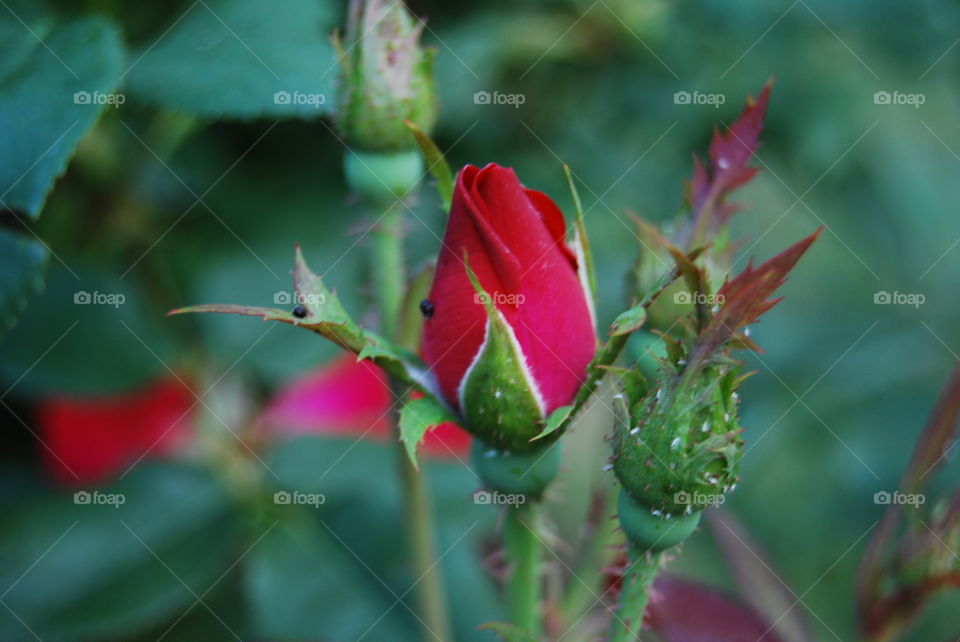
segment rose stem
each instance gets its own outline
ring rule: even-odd
[[[510,620],[513,624],[537,639],[541,636],[540,600],[541,596],[541,544],[536,530],[537,524],[538,502],[532,502],[507,507],[504,528],[505,549],[508,561],[512,567],[507,585],[507,598]]]
[[[620,608],[613,614],[608,642],[624,642],[636,640],[643,627],[644,612],[649,599],[649,592],[660,566],[661,553],[650,553],[630,545],[628,560],[627,572],[623,579],[620,595]]]
[[[414,588],[423,626],[423,639],[428,640],[452,640],[440,567],[437,556],[432,509],[424,475],[415,470],[406,453],[402,442],[398,437],[395,441],[399,462],[401,482],[406,502],[406,522],[416,583]],[[373,232],[372,272],[374,277],[377,299],[380,310],[381,332],[396,339],[400,310],[405,290],[401,206],[399,200],[388,208]],[[406,398],[406,389],[391,378],[391,387],[396,401],[391,412],[394,427],[399,431],[399,407]]]

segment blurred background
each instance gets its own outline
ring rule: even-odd
[[[0,402],[5,444],[0,469],[0,639],[413,639],[416,633],[393,450],[376,404],[359,420],[333,385],[364,373],[328,375],[337,351],[320,339],[298,330],[229,317],[165,318],[169,308],[203,302],[285,305],[295,243],[357,318],[373,323],[366,234],[375,215],[345,189],[341,169],[344,150],[330,123],[336,75],[328,34],[343,20],[344,3],[327,0],[205,0],[159,3],[92,1],[9,3],[0,8],[0,133],[2,160]],[[960,348],[957,276],[960,265],[959,5],[944,2],[828,1],[497,0],[483,3],[408,2],[413,12],[428,19],[422,41],[435,48],[441,115],[434,137],[454,168],[493,161],[514,167],[526,185],[546,192],[572,213],[561,164],[568,163],[577,179],[597,262],[601,326],[626,305],[625,274],[640,249],[629,212],[663,222],[679,211],[694,152],[704,154],[713,128],[732,123],[747,98],[776,77],[753,182],[733,198],[750,206],[733,221],[734,237],[744,239],[739,266],[769,257],[822,225],[826,230],[781,291],[786,299],[762,320],[752,335],[766,351],[747,360],[758,373],[741,389],[747,448],[739,488],[726,502],[799,600],[794,609],[810,621],[818,639],[856,639],[852,584],[860,555],[883,509],[873,494],[893,490]],[[439,517],[438,532],[458,640],[490,640],[476,625],[503,616],[495,581],[496,509],[471,501],[477,481],[460,446],[439,449],[426,466]],[[605,485],[607,413],[598,405],[569,437],[562,478],[549,501],[558,542],[557,576],[574,561],[592,485]],[[446,217],[426,184],[406,217],[411,272],[435,255]],[[705,527],[691,538],[670,570],[733,591],[729,568]],[[938,599],[904,640],[945,640],[960,632],[959,597]],[[283,506],[275,491],[323,495],[323,506]],[[316,92],[324,104],[277,104],[276,91]],[[933,483],[944,492],[960,482],[954,462]],[[310,426],[291,426],[298,412],[313,412]]]

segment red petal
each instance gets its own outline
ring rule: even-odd
[[[44,446],[44,464],[55,480],[66,485],[80,486],[101,482],[117,475],[145,455],[152,456],[168,454],[177,448],[193,430],[190,410],[195,403],[194,394],[180,381],[173,377],[152,382],[149,386],[132,393],[86,398],[57,397],[40,402],[37,417],[39,430]]]
[[[261,420],[264,430],[275,436],[286,436],[302,434],[351,435],[368,439],[385,440],[390,437],[391,424],[390,416],[394,401],[385,373],[377,366],[366,360],[358,362],[353,354],[345,354],[319,369],[298,379],[280,390],[265,410]],[[429,431],[424,437],[424,450],[428,455],[465,457],[469,451],[470,435],[453,423],[445,423]]]

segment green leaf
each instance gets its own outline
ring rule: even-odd
[[[41,292],[44,282],[44,274],[48,259],[48,253],[41,243],[4,229],[0,229],[0,338],[6,329],[13,327],[17,314],[26,306],[28,294]]]
[[[454,188],[454,179],[453,174],[443,154],[432,139],[409,121],[404,122],[412,132],[420,148],[429,171],[436,181],[436,187],[442,202],[444,211],[449,212],[452,200]]]
[[[0,581],[9,589],[3,601],[42,638],[109,639],[131,636],[177,617],[195,602],[242,552],[237,521],[231,520],[230,496],[207,474],[189,466],[141,466],[114,487],[97,489],[103,498],[113,495],[124,498],[118,506],[99,502],[77,503],[71,491],[63,491],[26,503],[24,513],[5,521],[0,536],[5,562],[0,571]],[[0,616],[0,639],[33,639],[29,632],[5,608]],[[94,487],[81,492],[94,493]]]
[[[245,562],[245,583],[257,637],[265,639],[315,639],[319,631],[325,639],[360,639],[387,642],[412,639],[410,624],[402,616],[407,612],[403,607],[391,608],[396,598],[385,591],[361,560],[354,557],[351,543],[337,538],[321,516],[306,514],[310,509],[301,509],[298,514],[288,515],[253,549]]]
[[[544,428],[541,432],[530,440],[533,441],[540,439],[554,432],[562,426],[573,410],[573,405],[569,405],[559,407],[552,412],[547,418]]]
[[[619,336],[631,333],[641,328],[646,321],[647,317],[646,306],[641,304],[633,307],[619,315],[612,324],[610,330],[610,334],[614,336]]]
[[[436,384],[420,360],[415,356],[376,334],[362,329],[350,317],[337,297],[307,265],[299,246],[297,246],[293,274],[295,293],[276,293],[286,297],[296,312],[262,307],[227,304],[204,304],[175,309],[168,312],[168,316],[191,313],[218,313],[260,317],[266,321],[278,321],[313,331],[339,346],[358,355],[360,359],[369,358],[382,367],[392,375],[425,393],[436,396]]]
[[[99,99],[109,97],[119,81],[124,55],[119,32],[111,22],[100,18],[88,18],[55,26],[52,19],[30,19],[30,25],[23,24],[5,8],[0,14],[0,32],[4,45],[0,61],[0,148],[4,150],[0,167],[0,205],[13,210],[22,210],[34,219],[38,216],[57,177],[63,173],[78,142],[93,126],[107,105]]]
[[[430,396],[418,399],[408,401],[401,411],[399,424],[401,437],[408,455],[415,468],[419,469],[416,454],[417,447],[428,430],[448,421],[457,421],[450,411]]]
[[[292,117],[317,118],[335,108],[333,88],[337,73],[335,57],[328,37],[338,20],[337,3],[311,0],[285,0],[281,9],[259,0],[211,0],[194,4],[184,15],[177,14],[173,24],[158,29],[157,34],[132,56],[132,68],[127,78],[129,90],[136,97],[162,107],[217,118],[251,119],[261,117],[285,118]]]
[[[132,280],[120,280],[102,273],[84,271],[79,267],[73,275],[58,263],[50,266],[44,291],[30,301],[29,315],[5,335],[0,345],[0,378],[20,396],[47,396],[58,393],[82,394],[115,392],[135,387],[166,371],[165,363],[174,363],[174,345],[169,334],[163,332],[164,320],[159,310],[152,309],[143,299]]]
[[[488,630],[493,632],[505,642],[536,642],[536,638],[527,632],[510,623],[504,622],[487,622],[478,627],[482,630]]]

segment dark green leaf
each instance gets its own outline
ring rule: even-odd
[[[249,119],[261,117],[287,118],[296,116],[311,118],[322,116],[334,108],[333,86],[337,71],[329,36],[337,20],[336,3],[310,0],[287,0],[280,11],[273,5],[255,0],[212,0],[189,5],[185,14],[177,15],[173,24],[159,28],[157,34],[132,55],[133,63],[127,81],[132,95],[157,105],[210,117]]]
[[[84,19],[55,26],[51,19],[31,20],[32,25],[23,24],[5,8],[0,14],[0,31],[4,44],[0,59],[0,148],[3,152],[0,168],[0,205],[37,217],[55,180],[64,170],[78,142],[93,126],[102,112],[117,95],[111,94],[119,80],[124,56],[120,36],[113,24],[101,18]]]
[[[5,330],[13,326],[17,315],[27,305],[27,296],[42,290],[45,270],[48,259],[46,248],[39,242],[14,233],[0,228],[0,338]]]

